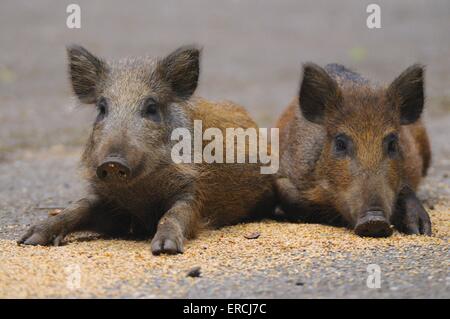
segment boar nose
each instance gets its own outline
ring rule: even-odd
[[[110,156],[105,159],[97,168],[96,173],[98,177],[102,180],[108,181],[119,180],[125,180],[131,177],[131,170],[127,163],[123,158],[115,156]]]
[[[382,210],[368,210],[368,211],[360,215],[356,224],[355,229],[355,233],[360,236],[367,237],[389,237],[392,233],[392,229]]]

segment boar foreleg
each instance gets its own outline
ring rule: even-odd
[[[193,236],[197,227],[199,210],[194,199],[178,199],[167,212],[163,216],[160,220],[157,227],[157,231],[151,243],[151,249],[153,254],[158,255],[162,253],[172,254],[183,253],[183,244],[185,239]]]
[[[408,234],[420,234],[431,235],[431,222],[428,214],[417,197],[414,191],[406,185],[401,191],[398,198],[396,207],[393,218],[393,223],[399,231]]]
[[[96,196],[92,195],[74,202],[59,214],[51,217],[30,227],[23,237],[18,242],[19,244],[34,245],[53,245],[58,246],[62,244],[65,236],[72,232],[83,230],[90,230],[97,231],[101,233],[111,233],[111,227],[108,228],[108,225],[120,225],[127,228],[126,219],[119,223],[116,216],[105,210],[101,210],[99,200]]]

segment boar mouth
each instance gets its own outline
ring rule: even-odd
[[[133,167],[124,157],[116,155],[110,155],[105,158],[95,169],[95,173],[98,180],[110,184],[125,185],[133,182],[140,175],[143,170],[144,166],[144,161],[141,159],[136,166]]]
[[[392,228],[390,224],[386,218],[384,212],[380,210],[369,210],[361,215],[358,220],[354,229],[356,234],[362,237],[389,237],[393,232]]]
[[[131,177],[132,171],[129,164],[123,157],[113,155],[105,158],[96,169],[96,174],[99,179],[103,181],[110,182],[125,181]]]

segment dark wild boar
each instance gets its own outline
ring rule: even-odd
[[[172,130],[181,127],[193,130],[193,120],[202,120],[203,130],[209,127],[215,127],[224,131],[228,127],[257,127],[243,108],[228,102],[215,103],[191,96],[197,87],[200,52],[194,47],[182,47],[163,59],[140,58],[108,63],[96,57],[80,46],[70,46],[68,51],[70,78],[74,92],[82,103],[95,104],[98,112],[91,135],[82,156],[82,164],[89,187],[86,197],[76,201],[59,214],[31,227],[18,243],[34,245],[61,244],[66,235],[75,231],[88,230],[111,236],[122,236],[153,237],[151,247],[152,253],[182,253],[185,239],[192,238],[201,226],[216,227],[236,223],[250,217],[271,212],[274,204],[272,176],[260,174],[260,164],[174,163],[171,157],[172,145],[179,141],[171,141]]]
[[[303,70],[303,77],[298,99],[293,101],[278,121],[280,132],[280,169],[276,184],[281,208],[288,216],[302,219],[307,222],[319,222],[350,226],[360,236],[382,237],[391,235],[393,225],[400,231],[409,234],[431,234],[430,218],[415,194],[421,178],[425,176],[430,163],[430,148],[427,133],[420,119],[424,103],[424,90],[423,67],[415,64],[407,69],[386,88],[371,86],[366,79],[342,66],[334,64],[328,65],[324,69],[314,64],[305,64]]]

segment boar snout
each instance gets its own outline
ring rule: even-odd
[[[117,156],[108,156],[97,168],[96,173],[99,179],[105,181],[118,181],[122,180],[123,181],[129,179],[131,175],[131,170],[126,160],[121,157]]]
[[[377,209],[373,209],[375,210],[370,210],[360,215],[357,221],[355,228],[355,233],[360,236],[365,237],[389,237],[392,233],[392,229],[389,222],[385,216],[384,211]]]

